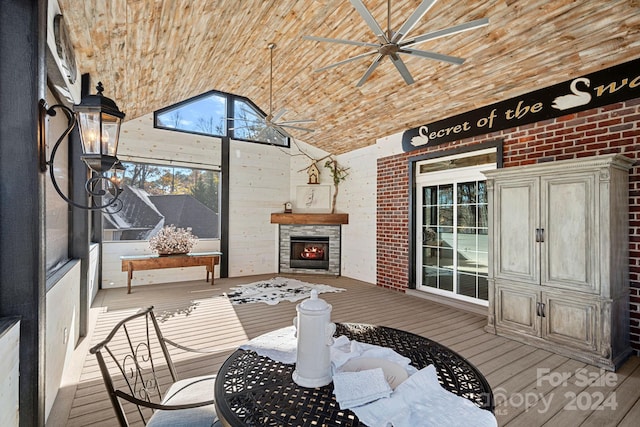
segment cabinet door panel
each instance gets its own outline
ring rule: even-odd
[[[539,284],[539,278],[538,245],[535,241],[535,232],[539,219],[539,180],[536,178],[524,180],[515,180],[507,182],[497,182],[495,188],[495,199],[494,238],[496,254],[495,258],[495,277],[499,278]]]
[[[545,305],[544,313],[546,318],[542,323],[543,327],[542,336],[550,341],[591,351],[597,350],[597,336],[596,325],[599,324],[598,319],[599,307],[597,302],[591,298],[585,298],[579,295],[566,292],[561,294],[542,292],[542,301]]]
[[[518,287],[511,284],[506,285],[496,284],[496,294],[495,298],[496,310],[496,326],[509,328],[515,331],[533,335],[539,335],[539,318],[536,311],[539,292],[523,287]]]
[[[576,289],[589,292],[598,292],[594,270],[596,261],[594,256],[597,252],[595,234],[595,206],[594,193],[595,179],[593,173],[567,177],[543,178],[541,182],[541,201],[542,207],[541,226],[544,230],[544,241],[541,245],[541,256],[542,260],[541,285]]]

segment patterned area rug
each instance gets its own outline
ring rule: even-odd
[[[271,279],[230,288],[230,292],[226,295],[234,305],[246,303],[252,303],[263,302],[269,305],[274,305],[283,300],[294,302],[309,297],[312,289],[316,289],[318,293],[333,292],[341,292],[346,290],[322,284],[312,284],[294,279],[279,277]]]

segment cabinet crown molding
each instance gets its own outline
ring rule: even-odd
[[[504,176],[515,175],[521,175],[526,172],[544,173],[561,172],[571,173],[582,170],[593,170],[601,168],[615,168],[627,171],[634,166],[635,160],[627,157],[621,154],[609,154],[604,155],[548,162],[483,171],[482,173],[489,178],[491,178],[497,175]]]

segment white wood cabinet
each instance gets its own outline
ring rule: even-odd
[[[586,158],[486,171],[489,202],[490,237],[489,302],[488,331],[513,338],[608,369],[614,370],[631,352],[629,342],[628,195],[628,171],[634,161],[621,155],[606,155]]]

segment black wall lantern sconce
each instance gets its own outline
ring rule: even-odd
[[[122,207],[122,203],[119,197],[121,191],[120,185],[122,178],[117,175],[125,170],[117,157],[117,151],[121,123],[125,115],[117,106],[114,101],[102,95],[104,89],[100,81],[97,87],[97,94],[83,97],[80,103],[73,106],[73,110],[61,104],[56,104],[48,108],[44,100],[40,100],[39,148],[40,152],[40,168],[43,173],[49,168],[52,183],[57,193],[68,203],[78,208],[90,210],[102,210],[110,212],[118,212]],[[83,151],[81,158],[88,167],[94,172],[84,185],[90,196],[103,199],[101,203],[94,203],[87,206],[73,201],[62,192],[55,178],[53,165],[56,153],[63,140],[69,135],[76,125],[78,125]],[[68,126],[53,146],[49,160],[46,159],[46,139],[45,120],[47,115],[56,116],[56,109],[62,110],[68,119]]]

